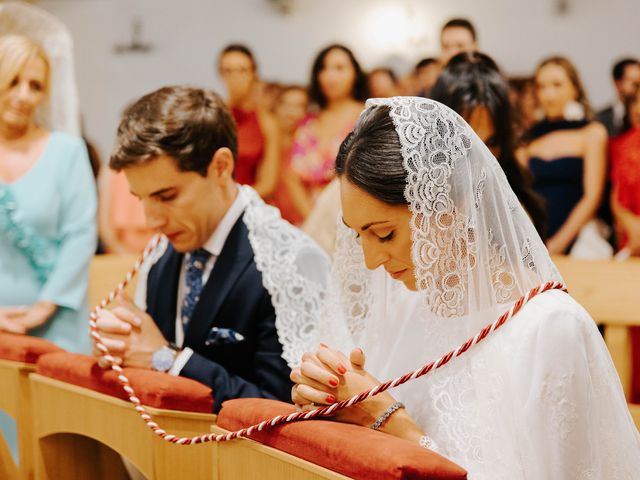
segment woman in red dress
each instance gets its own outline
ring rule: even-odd
[[[610,145],[610,155],[612,167],[611,176],[613,189],[611,199],[611,204],[615,219],[619,249],[626,248],[631,255],[640,256],[640,90],[629,100],[627,108],[627,120],[630,128],[624,133],[612,139]]]
[[[627,131],[611,140],[610,147],[612,192],[611,197],[611,207],[614,215],[616,231],[621,258],[628,256],[640,256],[640,89],[627,101],[627,113],[625,121],[629,127]],[[640,357],[640,328],[633,326],[630,330],[632,345],[632,377],[631,402],[640,403],[640,365],[638,361]]]
[[[278,132],[276,123],[271,114],[259,107],[257,91],[259,82],[256,63],[250,50],[242,45],[228,45],[221,53],[219,59],[219,73],[225,85],[228,95],[227,103],[236,121],[238,134],[238,151],[236,160],[235,177],[238,183],[250,185],[265,199],[269,200],[274,193],[277,185],[279,172],[279,159]]]

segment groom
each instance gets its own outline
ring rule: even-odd
[[[143,203],[148,225],[164,235],[159,252],[141,269],[135,303],[123,297],[112,311],[101,311],[97,324],[106,345],[124,366],[153,369],[193,379],[212,387],[215,413],[224,400],[241,397],[261,397],[290,401],[290,368],[282,357],[282,346],[278,339],[274,308],[256,265],[247,230],[242,218],[246,206],[233,176],[237,147],[236,128],[232,117],[220,98],[213,91],[186,87],[165,87],[143,97],[125,111],[118,130],[116,145],[110,160],[110,168],[125,173],[132,193]]]

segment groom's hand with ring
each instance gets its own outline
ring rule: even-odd
[[[114,357],[117,364],[124,366],[147,369],[151,368],[151,358],[153,353],[168,343],[150,316],[145,312],[141,310],[125,295],[120,295],[118,299],[118,306],[111,311],[105,310],[100,311],[96,322],[98,330],[110,354]],[[100,357],[104,354],[94,347],[94,355]]]

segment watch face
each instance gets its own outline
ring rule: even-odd
[[[171,369],[175,360],[175,352],[171,349],[167,347],[163,347],[154,353],[152,357],[152,368],[158,371],[165,372]]]

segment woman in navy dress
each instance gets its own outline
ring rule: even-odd
[[[527,136],[528,144],[522,153],[521,160],[530,170],[534,177],[534,189],[544,199],[548,216],[547,247],[551,254],[568,253],[581,230],[595,216],[601,201],[605,182],[607,133],[605,127],[592,119],[592,113],[577,71],[570,61],[561,57],[553,57],[543,61],[536,70],[535,77],[537,96],[544,118],[532,127]]]

